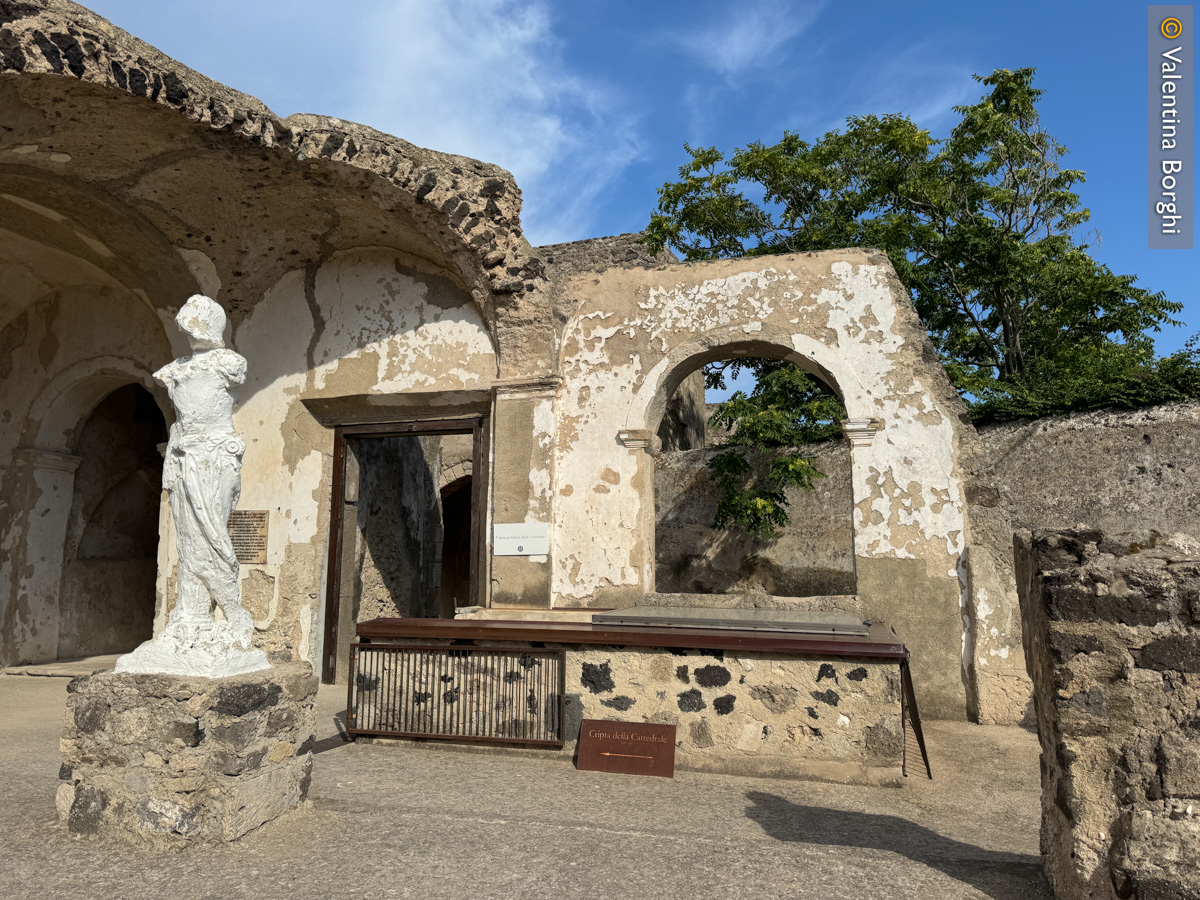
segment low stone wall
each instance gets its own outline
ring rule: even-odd
[[[1032,679],[1042,754],[1042,851],[1045,870],[1059,900],[1082,898],[1200,898],[1200,541],[1150,532],[1134,537],[1078,529],[1017,534],[1015,553],[1027,665]]]
[[[602,646],[570,649],[566,656],[567,710],[580,710],[578,720],[572,714],[564,725],[570,753],[578,739],[579,719],[610,719],[676,725],[676,768],[735,774],[861,782],[893,781],[899,774],[902,746],[899,669],[895,660],[794,658],[755,652],[647,649]]]
[[[378,733],[488,735],[512,741],[562,739],[561,756],[573,757],[583,719],[676,725],[676,768],[731,774],[868,783],[897,783],[903,754],[899,667],[897,659],[805,656],[757,651],[487,641],[475,658],[462,641],[397,638],[378,644],[379,653],[356,671],[357,704],[351,711],[351,724]],[[447,648],[449,657],[433,661],[406,654],[394,657],[390,650],[407,646]],[[512,654],[520,663],[506,665],[482,656],[494,650]]]
[[[251,674],[219,679],[108,672],[74,679],[68,687],[59,789],[55,800],[61,818],[72,834],[98,834],[154,844],[174,844],[190,840],[231,841],[290,810],[305,799],[311,774],[317,680],[309,664],[296,661]]]

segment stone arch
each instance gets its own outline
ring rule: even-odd
[[[716,505],[706,467],[694,457],[672,455],[651,436],[648,443],[657,450],[647,467],[658,473],[645,481],[654,515],[652,550],[655,564],[655,591],[661,593],[733,595],[757,591],[784,598],[807,598],[854,595],[856,583],[853,510],[855,501],[852,454],[844,435],[816,447],[824,461],[816,467],[829,478],[816,479],[812,492],[788,489],[790,525],[767,542],[738,529],[715,530],[711,527]],[[766,336],[746,341],[743,334],[708,336],[682,344],[666,356],[667,369],[654,371],[659,375],[656,387],[648,378],[643,390],[653,391],[642,434],[656,435],[668,401],[685,379],[708,363],[734,358],[773,359],[789,362],[812,375],[841,397],[843,393],[830,371],[840,360],[825,353],[824,365],[796,351],[771,329]],[[663,473],[676,473],[680,478],[662,480]],[[853,375],[842,370],[843,380]]]
[[[775,328],[764,326],[754,339],[747,339],[742,332],[706,334],[673,347],[648,373],[638,395],[645,401],[631,403],[627,428],[656,432],[670,397],[688,375],[707,363],[735,357],[778,359],[793,363],[828,385],[846,404],[849,417],[869,417],[870,409],[867,400],[871,393],[858,379],[853,370],[842,357],[823,344],[797,340],[800,336]],[[802,353],[796,343],[806,344]]]
[[[141,384],[155,399],[168,424],[174,420],[173,409],[165,390],[155,382],[149,368],[137,361],[122,357],[104,356],[77,362],[61,371],[47,383],[31,406],[29,421],[34,429],[31,444],[38,449],[68,454],[72,452],[83,425],[96,406],[114,391],[131,383]]]
[[[367,233],[453,271],[483,311],[500,357],[519,369],[534,357],[546,371],[553,366],[553,317],[546,291],[547,269],[524,238],[520,221],[521,196],[512,175],[497,165],[417,147],[401,139],[333,117],[297,113],[282,120],[262,102],[196,73],[79,6],[32,4],[17,9],[5,24],[8,43],[0,58],[7,85],[30,112],[10,141],[37,147],[51,134],[40,111],[54,110],[53,152],[40,150],[22,157],[22,166],[48,171],[65,170],[76,182],[112,188],[118,199],[132,198],[136,187],[112,184],[113,163],[156,180],[155,203],[141,198],[134,204],[181,252],[208,255],[237,325],[239,315],[296,261],[319,259],[328,249],[354,246]],[[226,246],[229,215],[202,198],[239,197],[247,215],[239,228],[259,232],[272,249],[253,263]],[[295,216],[327,221],[328,228],[283,228],[268,242],[272,223],[293,221]],[[140,135],[136,146],[100,139],[113,130]],[[56,48],[60,39],[88,50],[77,54]],[[93,152],[105,144],[127,159]],[[521,306],[511,325],[500,317]],[[157,166],[163,150],[169,150],[170,162]]]
[[[456,490],[462,486],[459,482],[465,481],[471,477],[473,465],[471,460],[461,460],[443,468],[439,476],[438,487],[439,491],[444,492]]]
[[[966,712],[963,649],[967,599],[963,569],[967,528],[965,494],[970,436],[963,409],[900,282],[885,257],[876,251],[852,249],[808,254],[671,264],[641,271],[610,269],[571,283],[576,308],[564,331],[557,422],[560,434],[555,460],[554,588],[556,606],[608,608],[637,605],[654,586],[654,435],[671,390],[698,364],[736,352],[786,359],[816,374],[841,396],[849,415],[843,427],[850,445],[856,599],[864,617],[894,626],[911,651],[922,707],[937,716],[962,717]]]

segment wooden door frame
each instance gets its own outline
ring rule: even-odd
[[[333,684],[337,673],[338,625],[341,601],[342,516],[345,503],[345,483],[346,443],[348,439],[360,438],[404,436],[432,436],[466,434],[472,435],[471,532],[470,536],[469,585],[470,596],[478,604],[480,596],[483,527],[487,482],[483,450],[486,433],[487,415],[476,415],[468,417],[445,419],[413,420],[336,426],[334,430],[333,464],[326,586],[324,637],[322,652],[321,681]]]

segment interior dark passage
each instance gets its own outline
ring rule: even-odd
[[[168,439],[164,417],[152,395],[140,385],[130,384],[111,393],[93,410],[82,429],[74,451],[82,459],[75,475],[73,499],[64,549],[64,565],[60,596],[59,658],[126,652],[152,637],[163,461],[158,446]]]
[[[824,476],[814,480],[812,491],[789,487],[786,492],[789,523],[772,539],[759,539],[737,526],[713,529],[720,493],[707,464],[734,439],[728,430],[708,424],[717,404],[706,402],[702,369],[686,377],[668,401],[658,433],[662,448],[655,461],[656,562],[655,591],[662,593],[726,594],[757,593],[793,597],[853,594],[856,588],[853,542],[853,511],[850,449],[832,418],[825,429],[835,436],[806,445],[803,452]],[[762,479],[769,463],[752,450],[746,455],[753,467],[752,479]],[[777,390],[769,399],[783,404],[812,397],[801,391],[789,398],[787,390]],[[815,376],[810,376],[814,391],[834,396]]]
[[[339,597],[338,660],[347,659],[356,624],[378,618],[453,618],[457,607],[471,605],[471,565],[473,498],[469,474],[439,487],[444,470],[469,471],[473,450],[472,435],[403,434],[382,436],[346,436],[346,443],[338,569]]]
[[[472,605],[475,601],[470,595],[471,517],[472,484],[471,476],[465,476],[446,485],[441,491],[441,501],[443,533],[439,606],[440,616],[448,618],[452,617],[458,607]]]

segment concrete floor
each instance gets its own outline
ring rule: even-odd
[[[1038,860],[1038,772],[1036,736],[1022,730],[936,722],[926,724],[935,781],[912,776],[900,790],[681,773],[673,780],[578,772],[568,764],[527,755],[487,755],[425,745],[341,744],[334,717],[345,706],[343,689],[321,688],[317,748],[309,805],[229,846],[198,846],[165,854],[69,835],[58,825],[53,804],[66,678],[0,675],[0,898],[222,898],[555,898],[690,898],[903,898],[1027,900],[1050,897]]]

